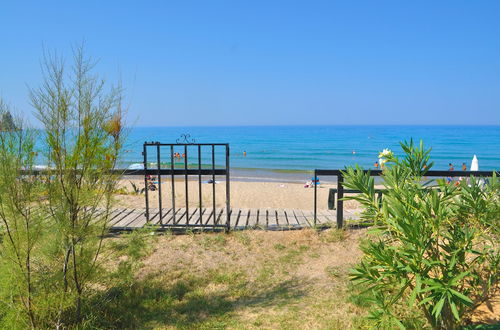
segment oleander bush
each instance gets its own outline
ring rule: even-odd
[[[346,179],[345,184],[347,188],[360,190],[361,194],[345,198],[357,200],[364,206],[363,218],[374,221],[372,232],[377,233],[370,242],[361,247],[364,254],[363,259],[350,275],[353,282],[365,286],[374,304],[370,317],[376,328],[412,328],[408,311],[417,311],[420,318],[426,322],[425,326],[437,329],[456,329],[470,322],[471,315],[476,308],[494,295],[498,288],[500,253],[499,255],[500,183],[496,177],[486,179],[464,178],[457,184],[447,184],[444,180],[426,181],[425,173],[433,166],[430,160],[430,149],[426,149],[421,141],[418,146],[412,141],[401,143],[404,157],[397,157],[390,153],[385,154],[386,161],[381,180],[386,191],[381,206],[376,199],[373,178],[359,168],[349,168],[344,172]]]

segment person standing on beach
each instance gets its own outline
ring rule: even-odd
[[[462,163],[462,165],[461,170],[463,171],[467,171],[467,167],[465,163]],[[457,184],[463,180],[465,179],[463,177],[459,177],[459,182],[458,180]]]
[[[449,163],[449,171],[454,171],[454,165],[453,167],[452,163]],[[450,183],[452,182],[452,178],[451,176],[447,178],[447,182]]]

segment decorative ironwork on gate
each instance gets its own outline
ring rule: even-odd
[[[175,143],[145,142],[143,146],[143,152],[146,216],[147,221],[164,227],[216,228],[230,230],[230,178],[229,143],[198,143],[188,134],[183,134]],[[225,204],[217,209],[217,193],[216,184],[223,183],[215,180],[218,178],[224,180],[225,186]],[[180,202],[176,195],[176,190],[180,189],[179,185],[183,180],[184,186],[184,196]],[[197,190],[197,201],[193,204],[189,194],[190,186],[192,190]],[[157,197],[157,211],[154,205],[155,193]],[[178,208],[179,204],[184,204],[184,208]],[[167,158],[162,157],[166,154]]]

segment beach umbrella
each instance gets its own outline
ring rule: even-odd
[[[479,169],[478,163],[478,159],[477,159],[476,155],[474,155],[471,163],[470,170],[471,171],[478,171]]]
[[[140,163],[133,163],[135,164],[131,164],[127,169],[132,170],[143,170],[144,168],[144,164]]]

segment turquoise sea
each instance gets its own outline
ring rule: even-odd
[[[311,171],[315,169],[342,169],[347,166],[358,164],[366,168],[373,168],[374,162],[378,160],[378,153],[386,147],[401,155],[400,141],[412,139],[417,141],[423,139],[426,146],[432,147],[431,157],[435,164],[433,169],[447,170],[450,161],[458,171],[464,161],[469,168],[473,154],[478,156],[480,170],[489,170],[500,169],[500,126],[246,126],[244,127],[134,127],[129,129],[121,165],[127,168],[130,164],[142,162],[142,149],[144,141],[158,141],[164,143],[174,143],[183,134],[188,134],[198,143],[229,143],[231,168],[235,178],[248,179],[255,177],[281,179],[285,178],[301,180],[308,175],[305,171]],[[197,164],[197,149],[191,147],[188,151],[188,164]],[[170,151],[165,148],[161,152],[161,162],[166,165],[170,160]],[[222,150],[216,150],[216,163],[223,164],[224,158]],[[208,149],[203,149],[201,161],[210,160],[211,155]],[[152,148],[147,162],[156,162],[156,152]],[[176,152],[183,153],[183,148],[177,148]]]

